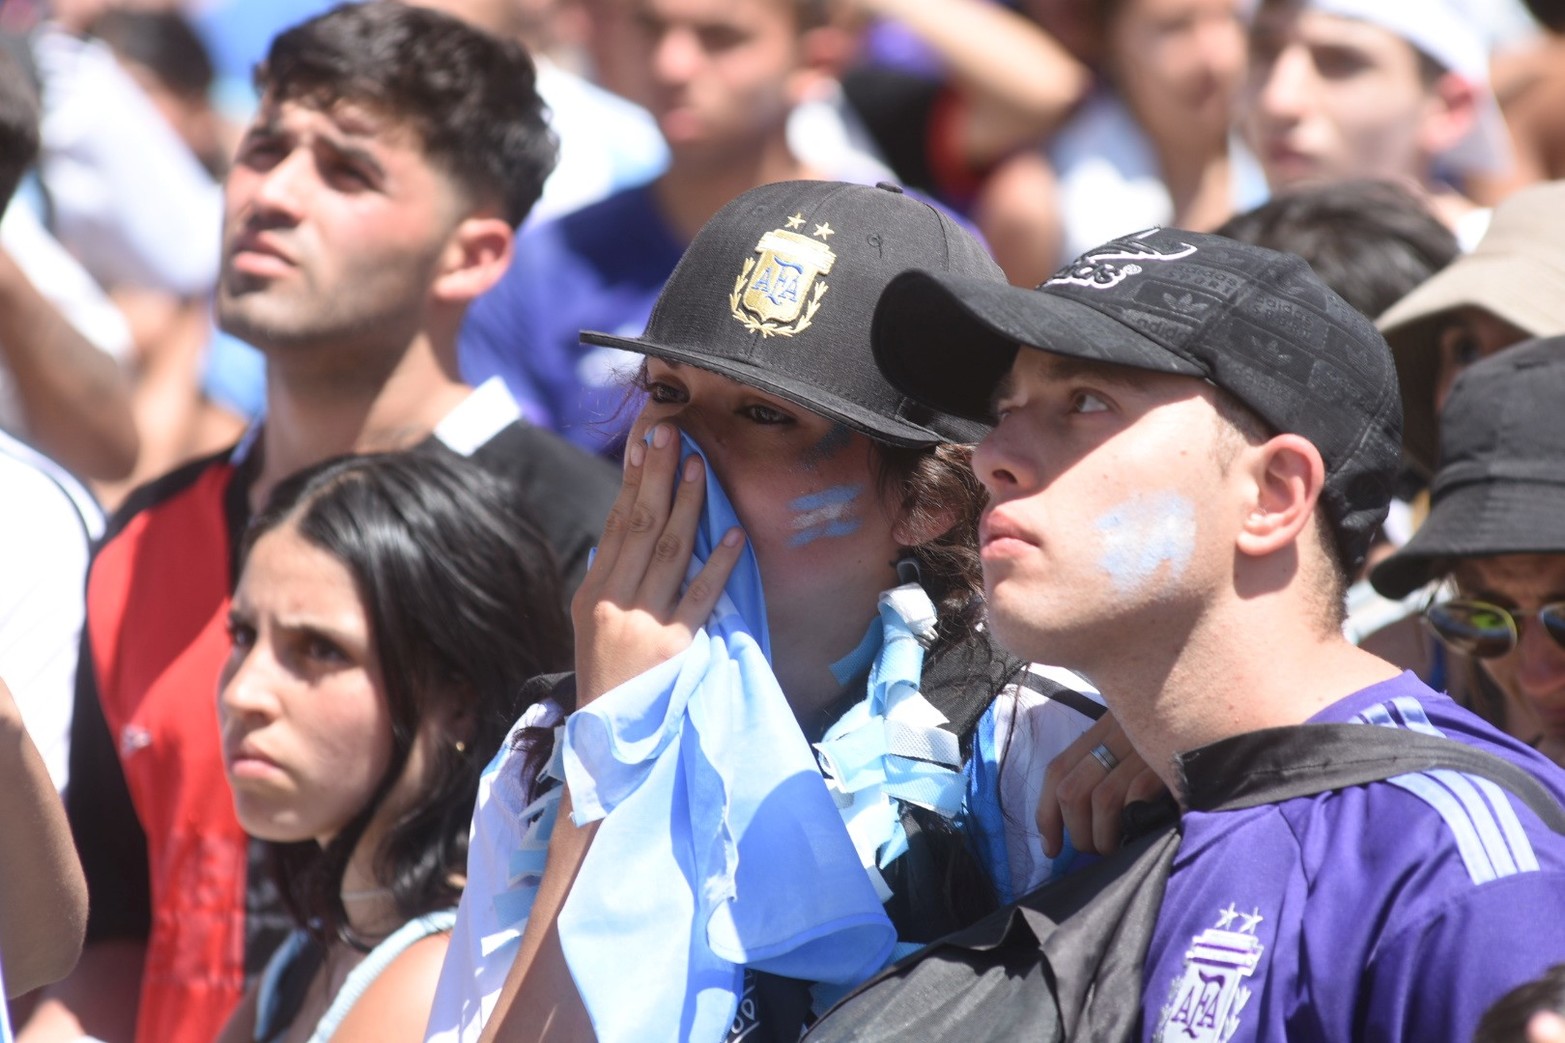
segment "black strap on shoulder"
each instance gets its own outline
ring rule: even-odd
[[[1396,728],[1357,724],[1308,724],[1259,730],[1219,741],[1182,755],[1177,759],[1186,806],[1194,810],[1237,810],[1435,769],[1450,769],[1487,778],[1521,799],[1555,832],[1565,833],[1565,813],[1554,796],[1526,770],[1491,753],[1447,738]]]
[[[1139,1031],[1143,964],[1180,837],[1179,829],[1166,826],[1100,862],[1034,892],[967,929],[951,934],[877,976],[835,1007],[809,1034],[808,1041],[868,1043],[906,1038],[883,1030],[892,1026],[945,1024],[955,1004],[967,1004],[962,1039],[1008,1041],[1006,1012],[1028,1012],[1038,1039],[1133,1040]],[[1179,759],[1188,807],[1202,811],[1239,810],[1430,770],[1449,769],[1488,778],[1522,800],[1552,829],[1565,834],[1565,813],[1554,796],[1524,769],[1493,754],[1450,739],[1367,724],[1307,724],[1248,733],[1191,751]],[[953,980],[968,982],[964,998],[941,995],[929,986]],[[981,1001],[982,1018],[970,1009]],[[1051,999],[1058,1019],[1047,1013]]]

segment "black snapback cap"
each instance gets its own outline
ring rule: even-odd
[[[894,276],[910,267],[939,271],[981,284],[1004,284],[1004,275],[979,241],[942,212],[888,184],[871,187],[825,180],[770,183],[742,194],[716,214],[697,234],[661,291],[644,333],[638,338],[584,330],[583,342],[623,349],[711,370],[808,408],[878,440],[903,447],[978,440],[989,427],[978,417],[959,418],[912,399],[889,384],[874,364],[869,345],[871,318],[882,290]]]
[[[1439,420],[1439,465],[1432,482],[1429,516],[1404,546],[1370,572],[1371,584],[1384,595],[1400,598],[1448,571],[1452,559],[1522,553],[1565,554],[1565,426],[1559,415],[1565,399],[1565,336],[1528,341],[1476,363],[1458,377]]]
[[[938,272],[906,272],[890,283],[876,310],[872,335],[875,358],[891,383],[932,408],[977,420],[991,420],[991,396],[1022,344],[1066,356],[1203,379],[1227,391],[1277,430],[1306,436],[1320,451],[1327,471],[1322,501],[1337,533],[1340,558],[1351,569],[1360,564],[1387,510],[1401,457],[1401,406],[1395,370],[1387,344],[1370,321],[1328,288],[1301,258],[1213,235],[1157,228],[1113,240],[1087,252],[1032,291]]]

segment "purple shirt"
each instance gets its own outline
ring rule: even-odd
[[[1241,811],[1189,812],[1146,963],[1142,1008],[1145,1038],[1158,1041],[1469,1041],[1483,1011],[1506,992],[1565,959],[1565,837],[1554,834],[1520,801],[1487,780],[1453,771],[1432,771]],[[1534,751],[1497,731],[1408,673],[1342,699],[1313,717],[1314,722],[1384,725],[1443,735],[1524,766],[1565,804],[1565,773]]]

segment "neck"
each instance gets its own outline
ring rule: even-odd
[[[330,347],[268,353],[267,418],[261,435],[262,467],[251,493],[252,510],[257,510],[280,480],[328,458],[349,453],[400,450],[419,443],[470,392],[456,372],[454,332],[445,351],[439,349],[428,334],[420,333],[405,349],[377,368],[376,361],[387,358],[384,352],[357,352],[330,359]],[[317,364],[326,355],[329,365]]]
[[[759,142],[717,157],[704,153],[679,153],[674,156],[668,170],[653,184],[653,193],[662,215],[683,242],[690,242],[703,225],[726,203],[752,188],[778,181],[813,178],[819,175],[794,157],[787,145],[784,128],[779,128]]]
[[[1231,164],[1226,135],[1212,142],[1193,134],[1190,138],[1155,142],[1160,170],[1170,195],[1174,215],[1170,223],[1177,227],[1199,230],[1214,228],[1232,214]]]
[[[1269,594],[1234,602],[1195,621],[1180,641],[1154,641],[1132,651],[1120,647],[1087,670],[1136,749],[1170,789],[1177,793],[1174,756],[1224,738],[1266,728],[1303,723],[1322,709],[1362,688],[1398,676],[1398,668],[1348,643],[1340,634],[1325,633],[1282,594]]]

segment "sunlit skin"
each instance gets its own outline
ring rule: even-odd
[[[339,562],[286,527],[263,535],[252,550],[240,579],[230,612],[231,653],[220,679],[219,711],[224,743],[224,756],[239,818],[246,831],[263,839],[285,842],[313,839],[326,844],[366,803],[390,762],[391,724],[372,636],[350,572]]]
[[[825,648],[835,660],[852,649],[863,635],[879,593],[897,583],[893,563],[899,552],[891,513],[877,485],[872,442],[861,434],[845,432],[831,421],[800,406],[700,368],[648,358],[644,375],[648,402],[634,424],[631,438],[638,441],[652,425],[666,422],[684,431],[701,447],[739,517],[762,574],[775,660],[784,674],[788,658],[779,649],[812,649],[811,660]],[[843,515],[859,523],[849,535],[823,535],[819,526],[803,529],[797,504],[832,490],[856,490]],[[852,606],[862,622],[843,630],[832,606]],[[801,532],[820,535],[801,544]]]
[[[1427,136],[1439,103],[1421,78],[1418,56],[1413,46],[1384,28],[1347,18],[1299,8],[1298,4],[1268,4],[1257,14],[1250,37],[1250,66],[1244,108],[1244,126],[1272,187],[1351,178],[1401,178],[1422,181],[1432,152]]]
[[[1215,493],[1224,479],[1217,452],[1217,429],[1210,388],[1196,380],[1078,362],[1024,347],[994,397],[998,424],[975,451],[973,469],[991,496],[979,532],[991,623],[1003,644],[1027,658],[1069,666],[1091,677],[1103,656],[1134,656],[1137,643],[1122,640],[1123,633],[1164,634],[1192,626],[1193,594],[1227,578],[1219,541],[1236,523],[1217,514]],[[1143,493],[1177,489],[1194,507],[1192,551],[1177,587],[1166,584],[1168,565],[1138,590],[1117,591],[1103,568],[1094,529],[1096,520]]]
[[[1435,390],[1435,408],[1437,413],[1443,409],[1456,379],[1468,366],[1531,337],[1528,333],[1481,307],[1461,306],[1441,315],[1435,336],[1438,355]]]
[[[1235,96],[1244,76],[1246,44],[1238,0],[1127,0],[1109,28],[1107,51],[1116,83],[1140,121],[1148,127],[1219,139],[1227,134]]]
[[[358,344],[406,343],[421,326],[427,302],[422,294],[408,294],[408,286],[429,287],[466,207],[453,183],[431,164],[414,132],[358,105],[343,103],[324,111],[292,101],[265,100],[242,141],[226,183],[222,265],[216,305],[224,328],[253,342],[272,347],[330,344],[319,363],[346,367],[359,356],[351,350]]]
[[[638,86],[636,100],[648,106],[675,156],[754,148],[760,139],[782,125],[797,98],[790,90],[790,74],[800,62],[798,29],[792,4],[759,0],[633,0],[628,5],[627,44],[646,56],[646,82]]]
[[[1565,764],[1565,650],[1553,641],[1534,617],[1539,606],[1565,600],[1565,555],[1519,554],[1460,560],[1452,574],[1463,597],[1486,601],[1515,611],[1520,623],[1520,639],[1516,649],[1504,656],[1476,660],[1479,666],[1506,696],[1506,729],[1526,742],[1536,740],[1539,750],[1557,762]]]

